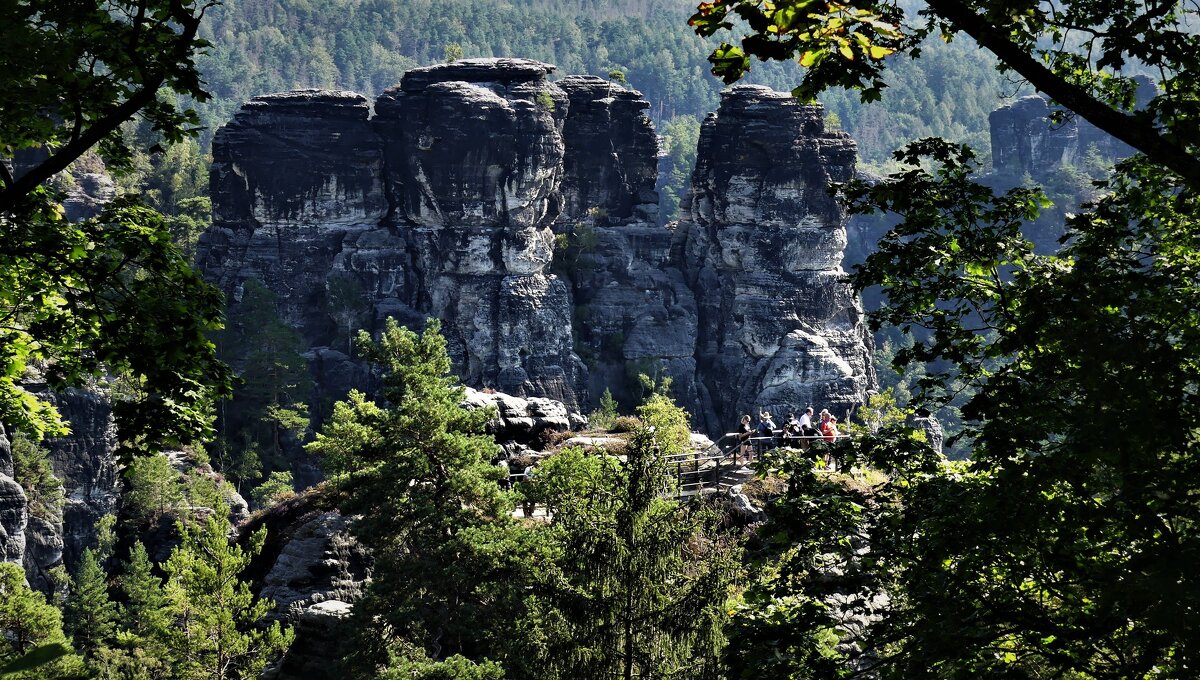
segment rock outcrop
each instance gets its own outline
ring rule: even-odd
[[[707,432],[723,431],[750,405],[800,407],[809,402],[840,409],[857,402],[873,381],[858,305],[840,275],[845,218],[826,194],[827,185],[853,173],[854,144],[842,134],[823,131],[818,108],[797,106],[788,96],[761,89],[735,89],[706,127],[690,216],[680,225],[659,226],[655,183],[659,148],[644,98],[634,91],[594,77],[572,76],[551,83],[552,66],[528,60],[480,58],[414,70],[376,100],[372,118],[366,99],[347,92],[299,91],[253,99],[214,139],[214,225],[201,240],[198,265],[237,304],[246,281],[256,278],[276,293],[282,318],[301,331],[320,403],[341,398],[349,387],[372,388],[370,375],[348,350],[347,332],[359,327],[378,331],[387,316],[414,327],[440,317],[455,368],[467,384],[524,398],[543,397],[562,402],[569,411],[586,410],[608,386],[627,404],[638,395],[637,374],[673,378],[675,395]]]
[[[117,444],[117,437],[109,400],[105,394],[97,390],[70,389],[63,393],[51,395],[50,399],[70,424],[71,432],[68,436],[47,441],[54,473],[63,483],[65,499],[62,515],[61,548],[63,560],[69,565],[75,565],[86,547],[94,545],[96,522],[104,515],[114,511],[118,497],[119,481],[117,464],[114,454]]]
[[[52,403],[70,426],[71,433],[65,437],[49,439],[45,442],[54,474],[63,485],[64,501],[61,511],[49,516],[37,516],[25,510],[26,520],[23,530],[23,549],[18,560],[22,563],[31,586],[48,593],[56,586],[49,570],[60,565],[73,568],[85,548],[95,545],[96,521],[116,508],[119,481],[114,453],[117,441],[108,398],[102,391],[94,389],[69,389],[61,393],[52,393],[35,387],[34,391]],[[6,455],[8,439],[4,439],[4,452],[0,452],[0,459],[12,460]],[[6,494],[0,488],[0,498]],[[0,473],[0,487],[4,486]]]
[[[256,516],[239,528],[238,541],[244,543],[257,529],[267,527],[267,538],[263,551],[253,559],[245,574],[259,589],[259,595],[275,603],[269,618],[283,621],[295,629],[296,639],[282,660],[264,674],[263,678],[318,680],[340,678],[332,661],[345,656],[344,645],[351,639],[348,625],[354,602],[360,598],[370,574],[371,556],[349,533],[350,521],[332,508],[334,499],[321,487],[295,497]]]
[[[638,93],[595,77],[571,76],[558,82],[571,98],[564,133],[566,144],[563,190],[565,209],[559,221],[561,249],[557,254],[559,270],[573,285],[575,348],[587,365],[589,394],[595,399],[608,387],[625,403],[634,402],[641,391],[637,378],[641,372],[659,380],[666,375],[674,380],[673,394],[695,414],[704,410],[696,386],[695,350],[697,333],[696,300],[682,273],[675,230],[659,227],[656,182],[659,144],[647,112],[649,103]]]
[[[1104,132],[1082,117],[1071,115],[1061,122],[1054,122],[1050,116],[1061,108],[1052,105],[1044,95],[1036,94],[1021,98],[992,112],[989,119],[993,172],[1003,180],[1014,181],[1027,174],[1034,180],[1044,181],[1065,165],[1080,166],[1089,154],[1096,153],[1102,161],[1109,162],[1131,155],[1132,148]],[[1137,108],[1143,108],[1156,94],[1155,85],[1150,79],[1140,76],[1136,98]]]
[[[300,329],[308,346],[329,348],[345,327],[377,328],[388,315],[418,327],[428,315],[442,318],[451,356],[469,384],[496,387],[511,394],[550,396],[576,407],[583,367],[571,347],[569,289],[548,270],[554,253],[551,224],[558,213],[566,95],[545,78],[553,67],[520,60],[475,60],[413,70],[376,102],[376,117],[369,122],[367,100],[353,94],[304,91],[257,98],[215,136],[212,178],[216,225],[202,240],[198,265],[236,301],[243,281],[258,278],[279,296],[283,318]],[[343,366],[342,356],[325,352],[316,368]]]
[[[545,431],[568,431],[586,424],[586,420],[577,414],[571,413],[563,403],[551,399],[535,397],[521,398],[493,391],[487,392],[466,388],[462,406],[472,410],[480,408],[495,408],[496,416],[488,425],[488,432],[500,443],[514,441],[529,444]]]
[[[734,423],[737,414],[765,409],[779,412],[809,405],[837,410],[858,402],[875,381],[870,352],[871,342],[860,305],[840,267],[846,242],[845,215],[828,190],[830,183],[848,181],[854,174],[855,144],[845,133],[825,131],[821,107],[802,105],[789,95],[758,86],[738,86],[723,94],[720,110],[705,121],[702,127],[691,196],[680,228],[686,230],[685,272],[698,300],[700,333],[696,353],[699,375],[722,422]]]
[[[13,477],[14,469],[9,440],[2,424],[0,424],[0,562],[23,564],[25,549],[25,532],[28,521],[27,499],[22,488]]]

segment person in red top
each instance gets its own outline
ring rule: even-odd
[[[838,435],[838,431],[836,425],[836,418],[832,417],[827,409],[823,409],[820,415],[820,424],[819,429],[827,442],[831,442],[835,441]]]

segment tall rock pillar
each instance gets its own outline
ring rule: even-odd
[[[824,130],[821,106],[802,105],[789,95],[758,86],[738,86],[723,94],[720,109],[703,123],[690,199],[681,226],[685,240],[684,269],[699,305],[697,372],[722,428],[730,432],[740,415],[764,408],[776,414],[811,404],[815,409],[827,408],[838,415],[862,400],[875,381],[871,357],[872,343],[858,299],[847,282],[841,265],[846,238],[845,213],[829,192],[830,183],[848,181],[854,174],[856,144],[844,133]]]
[[[388,195],[393,208],[388,224],[406,240],[419,277],[410,293],[411,306],[442,318],[452,360],[468,385],[490,387],[517,396],[548,396],[576,409],[586,370],[573,351],[570,296],[566,284],[550,271],[554,240],[551,226],[561,207],[559,187],[564,152],[562,128],[568,104],[566,95],[546,78],[555,67],[535,61],[515,59],[472,59],[408,71],[399,86],[385,91],[376,102],[375,127],[384,142]]]

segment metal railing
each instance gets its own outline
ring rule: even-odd
[[[703,451],[676,454],[666,457],[668,469],[673,471],[677,481],[677,495],[682,496],[694,494],[705,488],[720,489],[724,475],[740,466],[742,441],[738,433],[726,433]],[[851,438],[850,434],[839,434],[832,437],[824,435],[803,435],[782,437],[783,430],[774,430],[772,436],[752,436],[747,440],[751,446],[753,455],[794,442],[802,443],[802,449],[808,449],[812,443],[829,443],[836,440]]]

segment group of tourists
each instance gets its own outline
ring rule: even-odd
[[[809,405],[798,419],[793,412],[789,412],[782,428],[777,427],[770,412],[764,410],[760,413],[757,425],[753,425],[750,414],[742,416],[738,431],[738,437],[740,445],[739,458],[746,463],[753,460],[755,450],[761,451],[767,448],[782,447],[798,448],[806,451],[813,441],[834,442],[839,435],[836,418],[826,409],[821,410],[818,421],[814,423],[814,409]]]

